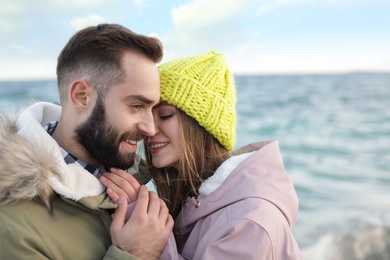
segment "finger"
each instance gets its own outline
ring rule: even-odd
[[[127,172],[121,169],[115,168],[111,168],[110,170],[113,175],[117,175],[117,176],[127,180],[129,184],[130,184],[135,188],[137,188],[137,192],[140,185],[136,178]]]
[[[160,210],[161,206],[160,199],[156,193],[152,191],[149,191],[149,204],[147,212],[152,216],[157,217],[159,217]]]
[[[113,202],[117,204],[118,203],[119,195],[112,190],[111,188],[107,188],[106,192]],[[131,203],[128,200],[128,198],[125,199],[129,202],[127,203]]]
[[[135,203],[134,210],[134,214],[138,215],[141,214],[147,214],[149,201],[149,192],[146,186],[145,185],[141,185],[139,189],[137,201]]]
[[[120,196],[124,196],[127,197],[128,203],[134,202],[137,199],[138,191],[140,185],[136,179],[131,175],[121,169],[111,168],[111,172],[105,174],[100,178],[102,182],[107,188],[111,188],[114,192]]]
[[[161,198],[160,201],[160,208],[159,217],[160,221],[164,222],[166,221],[169,214],[169,212],[168,208],[165,203]]]
[[[174,223],[174,221],[172,217],[169,212],[169,209],[166,204],[161,198],[160,200],[160,209],[159,220],[163,223],[165,223],[165,226],[168,231],[171,231],[173,227]]]
[[[111,173],[109,173],[106,177],[110,178],[112,182],[113,182],[119,187],[126,192],[129,197],[135,202],[136,198],[140,185],[136,178],[133,177],[133,176],[126,172],[120,169],[115,168],[111,168]]]
[[[119,187],[109,179],[106,177],[107,175],[100,177],[100,180],[105,187],[107,187],[107,193],[112,200],[116,203],[118,199],[120,196],[125,198],[128,203],[130,203],[133,201],[132,198],[127,195],[132,193],[129,191],[125,191]],[[134,194],[133,197],[135,197]]]
[[[117,207],[114,214],[112,223],[110,228],[112,232],[119,232],[125,223],[125,219],[128,206],[127,202],[126,201],[123,197],[119,197]]]
[[[171,232],[173,228],[174,224],[174,222],[173,217],[169,214],[169,210],[164,201],[161,200],[162,205],[161,206],[160,216],[159,217],[161,222],[164,223],[165,223],[165,229],[167,232]]]
[[[166,225],[167,226],[165,226],[168,231],[171,232],[174,226],[174,222],[173,217],[169,214],[167,218]]]

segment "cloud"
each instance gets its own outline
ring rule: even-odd
[[[85,17],[72,19],[70,22],[70,24],[74,30],[80,30],[86,27],[109,21],[109,19],[98,15],[93,15],[93,14]]]
[[[24,8],[22,3],[13,1],[11,2],[12,1],[1,0],[0,3],[1,7],[0,9],[0,13],[2,16],[7,15],[13,15],[21,12]]]
[[[64,0],[36,1],[22,0],[16,1],[0,0],[0,38],[6,38],[10,41],[19,42],[23,39],[35,38],[37,34],[47,34],[52,37],[53,32],[62,30],[61,26],[66,25],[77,26],[77,18],[71,22],[63,22],[65,21],[86,13],[92,13],[87,11],[100,6],[103,10],[108,4],[101,0]],[[90,21],[99,20],[91,14],[88,18]],[[81,20],[78,21],[81,25]]]
[[[48,71],[53,72],[58,54],[63,46],[75,31],[93,24],[108,22],[120,23],[142,33],[149,34],[152,30],[164,43],[164,60],[199,54],[212,49],[224,53],[231,67],[237,72],[265,72],[295,70],[318,70],[332,67],[337,68],[361,68],[389,68],[389,58],[387,54],[389,39],[383,24],[389,20],[383,16],[375,16],[371,20],[369,15],[374,8],[381,7],[380,2],[388,5],[386,0],[241,0],[189,0],[181,4],[176,4],[182,1],[168,1],[164,4],[157,0],[59,0],[41,1],[19,0],[0,0],[0,39],[3,39],[0,50],[0,79],[23,73],[32,77],[45,76]],[[314,12],[323,12],[323,6],[327,10],[348,10],[357,11],[351,21],[345,13],[345,19],[341,21],[334,21],[322,16],[313,25],[309,22],[306,10],[310,9],[309,18],[313,18]],[[367,10],[367,16],[360,18],[366,22],[359,26],[357,15],[364,6],[371,8]],[[341,35],[340,28],[352,28]],[[294,23],[295,19],[300,19],[300,23]],[[344,26],[335,26],[335,22]],[[298,8],[290,8],[296,4]],[[372,28],[368,34],[367,28]]]
[[[121,17],[117,17],[122,13],[131,14],[132,10],[136,10],[135,5],[143,3],[141,0],[127,1],[123,0],[59,0],[41,1],[19,0],[12,1],[6,0],[0,0],[0,38],[2,40],[0,51],[0,80],[6,78],[13,78],[20,74],[29,75],[25,77],[35,78],[40,76],[47,77],[47,70],[52,74],[57,57],[63,46],[75,31],[93,24],[115,21],[119,23],[123,21]],[[116,17],[111,17],[114,13]],[[38,70],[42,71],[40,74]]]
[[[9,23],[5,20],[0,20],[0,32],[3,32],[0,34],[4,34],[6,35],[12,33],[14,28],[14,25]]]
[[[240,1],[232,0],[215,0],[211,1],[205,0],[197,0],[189,3],[172,9],[171,16],[176,30],[161,36],[166,51],[165,57],[173,58],[181,56],[185,54],[189,55],[204,52],[214,48],[220,51],[228,50],[237,44],[243,36],[243,32],[241,29],[240,20],[255,1],[256,0],[244,0]]]
[[[133,0],[133,3],[137,6],[143,6],[144,4],[144,0]]]
[[[2,8],[0,10],[0,14],[3,15],[12,16],[24,14],[30,14],[35,13],[48,14],[52,13],[58,14],[62,14],[73,11],[80,10],[80,8],[86,8],[98,5],[102,3],[102,0],[62,0],[40,1],[36,1],[22,0],[16,1],[0,0],[0,4]]]
[[[291,5],[299,5],[297,4],[304,5],[326,4],[328,5],[331,4],[344,4],[355,3],[359,1],[363,2],[367,0],[270,0],[268,1],[262,1],[260,6],[259,6],[254,10],[256,10],[256,14],[261,15],[265,15],[270,13],[277,9],[285,7]]]
[[[198,0],[190,3],[186,5],[181,6],[177,8],[173,9],[172,14],[173,19],[177,28],[181,31],[188,31],[186,30],[194,31],[205,28],[218,26],[227,22],[238,12],[244,7],[247,1],[218,0],[212,1],[202,0]]]
[[[275,33],[270,33],[267,28],[274,28],[272,24],[268,25],[263,23],[271,20],[261,19],[265,16],[279,9],[294,5],[306,6],[344,4],[348,5],[357,1],[367,1],[365,0],[265,0],[260,1],[252,0],[237,1],[233,0],[216,0],[212,1],[204,0],[196,0],[183,5],[173,8],[171,14],[176,29],[160,37],[165,47],[165,60],[198,54],[213,49],[225,54],[235,71],[285,71],[290,70],[299,71],[300,69],[313,70],[329,69],[332,65],[338,68],[350,66],[354,63],[344,62],[337,66],[337,60],[332,60],[328,57],[312,54],[308,56],[308,51],[301,46],[290,43],[287,48],[293,52],[288,54],[282,50],[278,52],[274,49],[283,45],[284,37],[291,40],[291,35],[282,31],[278,34],[279,40],[275,37]],[[293,21],[296,17],[287,17],[284,14],[283,18]],[[299,49],[301,57],[293,53]],[[305,63],[303,59],[307,59],[310,61]],[[329,48],[323,45],[324,50]],[[268,44],[274,48],[268,48]]]
[[[259,15],[264,15],[275,10],[289,5],[298,4],[310,4],[340,1],[338,0],[265,0],[261,1],[253,0],[244,0],[240,1],[232,0],[216,0],[212,1],[206,0],[196,0],[172,9],[172,18],[176,31],[166,35],[164,41],[173,52],[183,52],[192,53],[204,51],[210,48],[216,48],[221,51],[226,52],[235,47],[251,39],[251,27],[256,27],[257,25],[251,23],[262,23],[257,19]],[[261,35],[261,31],[257,31],[256,34]]]
[[[103,0],[51,0],[51,2],[53,5],[54,6],[58,6],[62,7],[66,5],[67,6],[74,8],[81,8],[91,6],[95,6],[100,5],[105,1]]]
[[[263,52],[267,50],[267,46],[257,43],[244,43],[237,47],[237,53],[239,56],[244,55],[250,55],[254,53],[258,53]]]
[[[128,2],[125,0],[112,0],[108,1],[104,0],[58,0],[40,1],[20,0],[14,1],[4,0],[0,0],[0,14],[2,18],[7,17],[14,18],[18,17],[29,18],[33,16],[55,16],[64,17],[67,15],[79,15],[94,10],[100,10],[113,13],[118,12],[118,8],[133,5],[137,6],[142,4],[145,0],[135,0]]]

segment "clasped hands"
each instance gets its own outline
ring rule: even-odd
[[[111,234],[112,244],[142,259],[158,259],[165,245],[172,230],[174,222],[165,203],[161,200],[155,192],[149,191],[145,185],[140,185],[136,179],[131,175],[123,170],[112,168],[110,172],[104,174],[100,179],[103,185],[107,187],[107,193],[114,202],[118,205],[114,215],[110,230]],[[134,202],[134,207],[128,220],[125,215],[129,215],[128,210],[128,205]]]

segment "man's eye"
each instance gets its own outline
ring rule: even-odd
[[[143,109],[142,108],[143,106],[139,104],[137,105],[132,105],[132,109],[133,108],[137,110]]]

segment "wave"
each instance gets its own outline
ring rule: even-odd
[[[390,212],[376,216],[369,216],[362,220],[353,220],[341,227],[338,227],[322,236],[317,243],[301,251],[303,252],[304,259],[327,260],[386,260],[390,259]]]

